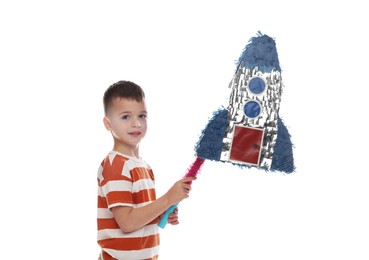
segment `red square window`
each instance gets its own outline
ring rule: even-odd
[[[230,156],[229,160],[246,163],[246,164],[257,165],[259,164],[262,143],[264,131],[263,129],[254,128],[242,126],[235,126],[234,134],[231,147]]]

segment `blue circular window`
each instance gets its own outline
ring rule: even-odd
[[[251,100],[246,102],[243,108],[244,112],[245,115],[250,118],[254,118],[259,116],[261,112],[261,106],[257,101]]]
[[[259,77],[254,77],[249,81],[248,86],[248,87],[251,93],[256,94],[260,94],[264,92],[266,88],[266,83],[263,78]]]

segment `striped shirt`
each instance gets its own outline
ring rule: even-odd
[[[111,151],[103,161],[99,167],[97,180],[98,182],[98,201],[97,224],[97,239],[98,243],[102,249],[102,257],[104,260],[115,259],[123,260],[154,259],[158,259],[159,247],[159,237],[158,218],[154,220],[138,230],[128,233],[122,231],[115,220],[110,209],[117,206],[127,206],[135,208],[143,207],[156,199],[155,188],[155,181],[152,169],[145,161],[119,153],[115,151]]]

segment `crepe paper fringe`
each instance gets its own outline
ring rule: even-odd
[[[189,177],[196,177],[198,173],[199,173],[202,166],[205,160],[205,159],[198,157],[196,157],[195,161],[193,163],[189,168],[186,174],[185,174],[184,178]],[[192,183],[191,181],[190,184]]]

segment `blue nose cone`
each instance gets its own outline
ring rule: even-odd
[[[275,70],[280,72],[281,70],[279,63],[278,55],[275,41],[270,37],[266,35],[263,35],[259,32],[258,36],[251,38],[249,42],[245,47],[237,63],[237,70],[244,67],[251,70],[256,68],[263,73],[268,72]]]

